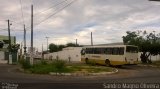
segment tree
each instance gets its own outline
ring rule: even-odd
[[[52,43],[50,44],[49,45],[49,50],[52,54],[52,52],[57,52],[58,50],[58,46]]]
[[[140,58],[141,56],[141,61],[144,63],[151,63],[151,60],[149,60],[149,56],[151,55],[155,55],[160,54],[160,39],[159,34],[155,34],[155,31],[153,34],[152,32],[148,34],[147,33],[146,31],[142,32],[143,31],[136,31],[138,32],[132,31],[134,32],[129,31],[125,32],[127,33],[127,35],[122,37],[123,39],[124,44],[133,45],[135,45],[139,47],[139,51],[142,52]]]
[[[20,49],[20,44],[12,44],[11,46],[11,50],[9,51],[14,52],[16,52],[14,53],[18,52],[19,47]]]
[[[58,45],[58,51],[62,51],[63,48],[65,48],[65,45]]]
[[[3,48],[4,44],[1,40],[0,43],[0,48]]]
[[[68,47],[79,47],[78,43],[77,45],[73,43],[68,43],[65,45],[57,45],[53,43],[52,43],[50,44],[49,45],[49,50],[52,54],[52,52],[62,51],[63,48]]]
[[[78,47],[79,45],[80,44],[68,43],[67,42],[66,47]]]

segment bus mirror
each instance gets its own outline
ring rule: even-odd
[[[81,51],[81,55],[85,55],[85,50],[83,48]]]

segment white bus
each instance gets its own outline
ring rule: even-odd
[[[137,46],[129,45],[109,45],[105,46],[89,46],[83,47],[83,49],[81,51],[81,61],[88,63],[90,62],[94,62],[98,64],[102,64],[108,66],[114,65],[119,66],[126,64],[137,64],[138,62],[138,48]]]

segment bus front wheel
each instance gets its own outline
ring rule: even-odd
[[[111,66],[110,61],[107,59],[106,58],[105,64],[107,67]]]

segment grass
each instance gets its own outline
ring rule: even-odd
[[[108,67],[100,66],[90,66],[86,65],[88,66],[70,66],[68,67],[74,71],[74,72],[78,71],[82,71],[83,72],[84,71],[90,73],[94,73],[105,72],[109,72],[113,71],[113,69]]]
[[[32,65],[29,65],[27,61],[22,62],[22,68],[23,68],[27,71],[29,71],[29,73],[42,74],[49,74],[50,72],[61,73],[70,73],[81,72],[94,73],[105,72],[109,72],[113,71],[113,68],[111,68],[103,66],[97,66],[82,64],[66,64],[66,62],[61,60],[55,60],[51,63],[47,63],[46,61],[42,61],[39,63],[35,64],[31,66]]]
[[[159,67],[160,67],[160,61],[155,61],[151,64]]]

